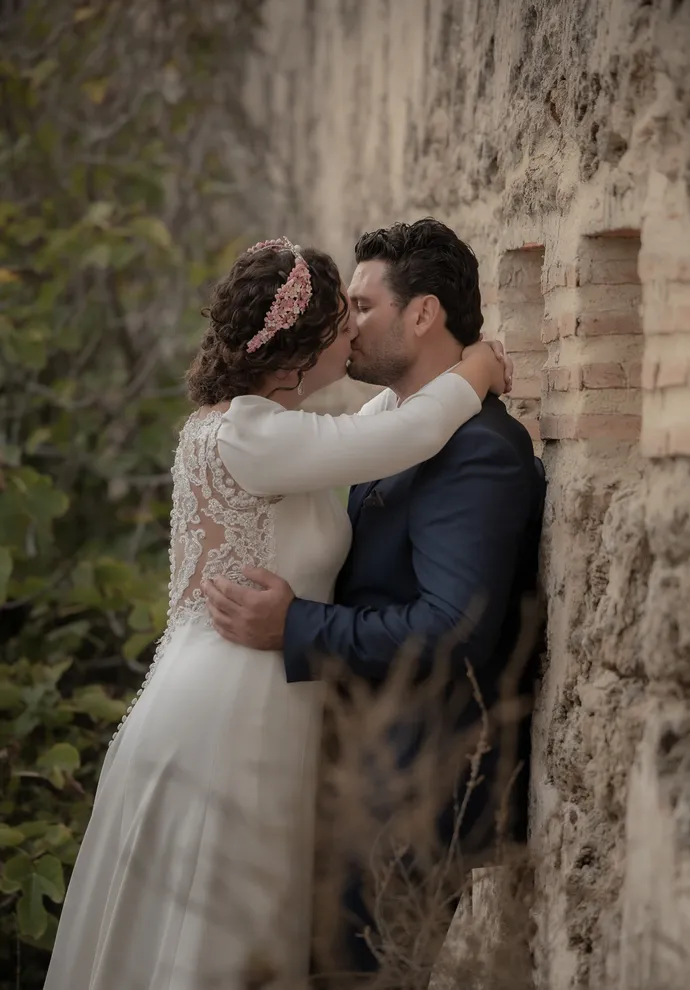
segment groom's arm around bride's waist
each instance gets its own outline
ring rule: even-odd
[[[439,455],[420,468],[410,491],[409,538],[418,594],[410,603],[376,608],[319,603],[296,598],[289,608],[283,643],[287,679],[293,682],[312,678],[314,656],[328,656],[341,658],[352,671],[373,681],[382,680],[401,646],[412,639],[420,643],[419,662],[423,671],[430,667],[440,641],[459,625],[473,624],[463,652],[478,671],[493,653],[508,602],[533,495],[532,477],[517,449],[498,432],[461,429]],[[391,579],[382,560],[382,582]],[[375,575],[367,574],[367,584],[376,584]],[[478,601],[483,607],[475,618]]]

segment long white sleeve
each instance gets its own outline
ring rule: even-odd
[[[437,454],[459,427],[480,411],[481,403],[471,384],[455,374],[444,374],[404,401],[399,407],[365,415],[325,415],[296,410],[287,410],[273,401],[257,396],[244,396],[234,399],[229,410],[224,414],[218,434],[218,450],[227,469],[240,486],[251,494],[264,496],[293,494],[381,479],[400,472]]]

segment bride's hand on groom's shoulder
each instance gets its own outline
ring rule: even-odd
[[[236,584],[223,577],[217,577],[203,582],[202,591],[206,597],[208,610],[215,630],[225,639],[236,644],[259,650],[281,650],[288,609],[295,596],[289,584],[281,578],[264,568],[246,568],[244,573],[258,588],[250,588]]]
[[[497,395],[507,394],[512,390],[514,366],[513,361],[510,356],[506,354],[503,344],[497,340],[485,340],[481,334],[480,339],[477,343],[464,347],[462,356],[463,361],[473,353],[481,349],[489,349],[497,360],[496,375],[490,390]]]

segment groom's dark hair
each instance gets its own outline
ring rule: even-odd
[[[436,219],[428,217],[411,224],[399,223],[362,235],[355,246],[356,263],[374,260],[387,262],[386,281],[401,309],[417,296],[430,294],[437,297],[446,314],[446,328],[462,345],[467,346],[478,341],[483,321],[478,275],[478,262],[471,248],[457,237],[454,231]]]

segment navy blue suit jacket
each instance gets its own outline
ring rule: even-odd
[[[542,464],[534,456],[530,436],[499,399],[490,394],[478,415],[461,427],[437,456],[401,474],[351,490],[348,508],[353,526],[353,545],[337,582],[334,605],[295,599],[288,613],[284,642],[285,671],[289,682],[310,679],[313,659],[320,654],[342,658],[352,672],[374,683],[383,681],[401,646],[412,638],[423,645],[419,672],[429,671],[440,644],[481,602],[482,608],[466,642],[454,652],[452,678],[466,678],[465,658],[471,662],[486,705],[492,705],[518,636],[522,596],[536,588],[539,537],[545,485]]]

